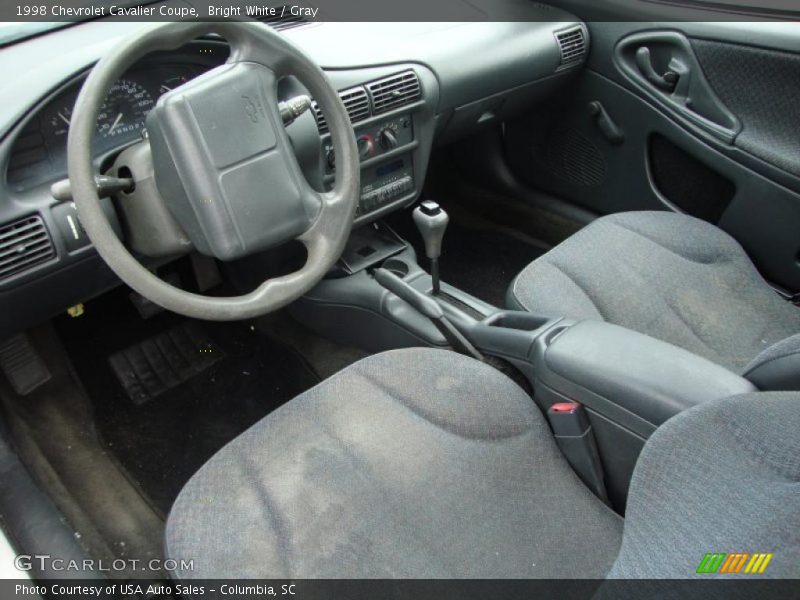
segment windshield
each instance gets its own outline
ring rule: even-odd
[[[40,34],[44,32],[71,25],[71,22],[5,22],[0,24],[0,46],[4,46],[23,39]]]

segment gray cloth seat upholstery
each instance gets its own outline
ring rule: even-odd
[[[798,556],[800,458],[800,393],[757,394],[699,406],[666,423],[646,445],[633,478],[628,523],[624,521],[588,491],[565,462],[541,413],[519,386],[487,365],[445,350],[405,349],[372,356],[356,363],[273,412],[218,452],[185,486],[170,512],[166,530],[166,553],[169,558],[194,558],[194,569],[174,573],[179,578],[567,578],[693,576],[700,550],[756,547],[775,552],[770,574],[800,575]],[[658,550],[687,556],[678,560],[642,560]],[[725,505],[725,514],[714,514],[714,507]]]
[[[622,520],[589,492],[563,459],[541,415],[523,390],[495,369],[452,352],[426,349],[388,351],[362,360],[281,407],[222,449],[186,485],[172,508],[167,527],[167,555],[195,558],[195,570],[184,577],[262,577],[325,578],[570,577],[576,572],[600,578],[610,567],[621,540]],[[558,515],[569,514],[581,527],[565,528]]]
[[[599,218],[527,266],[512,282],[507,296],[510,307],[545,315],[608,321],[677,345],[748,377],[762,388],[800,390],[800,309],[778,296],[762,278],[740,245],[730,236],[715,226],[689,216],[667,212],[627,212]]]
[[[798,578],[800,574],[800,392],[760,392],[715,400],[678,414],[668,421],[649,438],[635,468],[630,486],[622,546],[608,578],[691,578],[705,554],[711,552],[774,553],[765,575],[776,578]]]

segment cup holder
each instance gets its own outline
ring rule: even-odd
[[[382,267],[386,269],[395,275],[401,278],[401,279],[408,275],[409,271],[409,267],[407,263],[402,260],[394,258],[391,258],[383,263]]]

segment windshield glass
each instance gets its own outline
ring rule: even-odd
[[[72,23],[66,22],[0,22],[0,46],[7,45],[22,39],[26,38],[59,28],[68,26]]]

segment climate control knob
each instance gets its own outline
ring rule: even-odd
[[[399,145],[396,132],[391,128],[387,128],[382,130],[379,134],[379,142],[381,146],[385,150],[390,150],[395,148]]]
[[[369,136],[363,136],[357,139],[357,145],[358,151],[360,158],[364,159],[370,156],[372,153],[374,146],[372,138]]]

